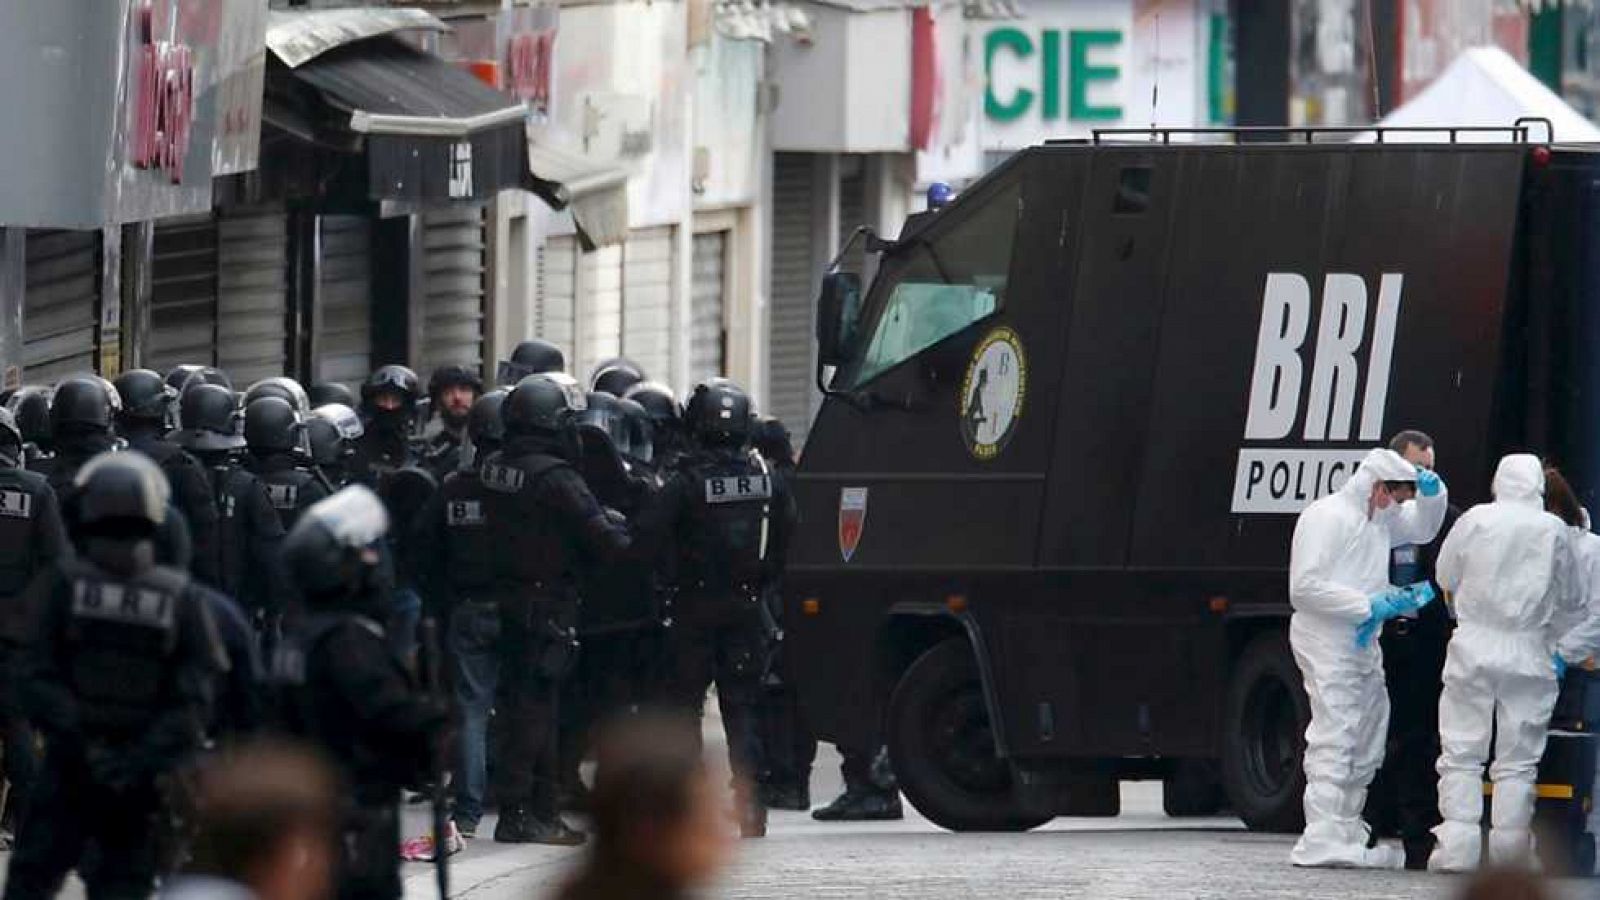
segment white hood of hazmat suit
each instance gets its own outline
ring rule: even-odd
[[[1495,786],[1489,850],[1495,864],[1525,864],[1532,848],[1529,826],[1533,812],[1536,775],[1559,685],[1552,656],[1564,635],[1582,619],[1584,604],[1568,526],[1544,509],[1544,473],[1538,457],[1515,453],[1501,460],[1493,482],[1494,502],[1473,507],[1458,520],[1442,546],[1436,568],[1436,579],[1452,600],[1458,624],[1449,644],[1440,709],[1442,751],[1438,764],[1442,823],[1435,831],[1439,841],[1429,866],[1448,871],[1471,870],[1479,864],[1482,775],[1498,719],[1491,776]]]
[[[1307,780],[1305,798],[1306,830],[1292,852],[1290,861],[1300,866],[1397,867],[1403,861],[1397,847],[1367,848],[1368,833],[1361,817],[1368,785],[1382,761],[1389,714],[1379,641],[1358,648],[1355,630],[1372,614],[1372,597],[1387,591],[1390,551],[1396,546],[1431,543],[1443,523],[1448,507],[1448,491],[1441,485],[1439,493],[1373,512],[1369,507],[1374,484],[1387,481],[1416,482],[1417,469],[1395,452],[1380,448],[1371,452],[1341,489],[1304,509],[1296,524],[1290,558],[1291,645],[1303,677],[1312,712],[1304,763]]]

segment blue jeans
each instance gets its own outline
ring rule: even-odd
[[[411,660],[417,648],[418,629],[422,616],[422,599],[414,589],[407,587],[397,587],[391,597],[390,620],[387,624],[386,633],[391,648],[402,660]]]
[[[451,616],[449,640],[455,667],[455,696],[462,718],[460,734],[460,782],[457,788],[455,810],[458,821],[475,822],[481,818],[487,781],[486,752],[488,718],[498,684],[499,668],[498,646],[500,634],[499,610],[495,604],[478,602],[460,605]]]

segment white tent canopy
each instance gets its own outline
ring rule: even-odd
[[[1425,128],[1459,126],[1497,126],[1509,128],[1518,118],[1531,117],[1547,119],[1553,124],[1554,140],[1561,143],[1600,142],[1600,130],[1498,47],[1484,47],[1465,51],[1419,95],[1381,119],[1380,127]],[[1384,134],[1384,142],[1440,142],[1450,140],[1447,131]],[[1456,139],[1465,142],[1507,142],[1514,137],[1508,132],[1461,132]],[[1529,140],[1545,140],[1543,124],[1530,125]],[[1356,140],[1372,143],[1377,136],[1369,131]]]

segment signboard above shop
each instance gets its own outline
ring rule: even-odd
[[[1207,49],[1199,40],[1196,0],[1031,0],[1022,19],[976,23],[982,56],[982,138],[985,151],[1015,151],[1050,139],[1087,137],[1093,129],[1158,125],[1177,127],[1197,125],[1203,112],[1200,63]]]
[[[29,5],[28,15],[12,16],[0,34],[0,81],[9,87],[0,98],[0,163],[11,176],[0,180],[0,226],[91,228],[209,210],[213,176],[254,169],[258,156],[266,11],[260,0],[53,0]]]

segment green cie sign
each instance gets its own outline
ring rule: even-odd
[[[1030,33],[1014,27],[1002,27],[987,32],[984,49],[986,84],[984,107],[988,118],[1004,122],[1014,121],[1031,113],[1037,101],[1040,118],[1047,121],[1062,119],[1062,93],[1065,85],[1067,119],[1083,121],[1118,121],[1124,113],[1119,105],[1092,105],[1088,95],[1092,84],[1117,81],[1123,73],[1117,65],[1096,65],[1090,60],[1091,50],[1112,50],[1123,43],[1123,34],[1115,30],[1071,30],[1066,32],[1067,78],[1062,77],[1062,30],[1050,28],[1041,30],[1037,44]],[[1037,65],[1039,70],[1038,92],[1019,85],[1006,97],[997,96],[994,75],[995,61],[1002,54],[1008,54],[1025,63]]]

